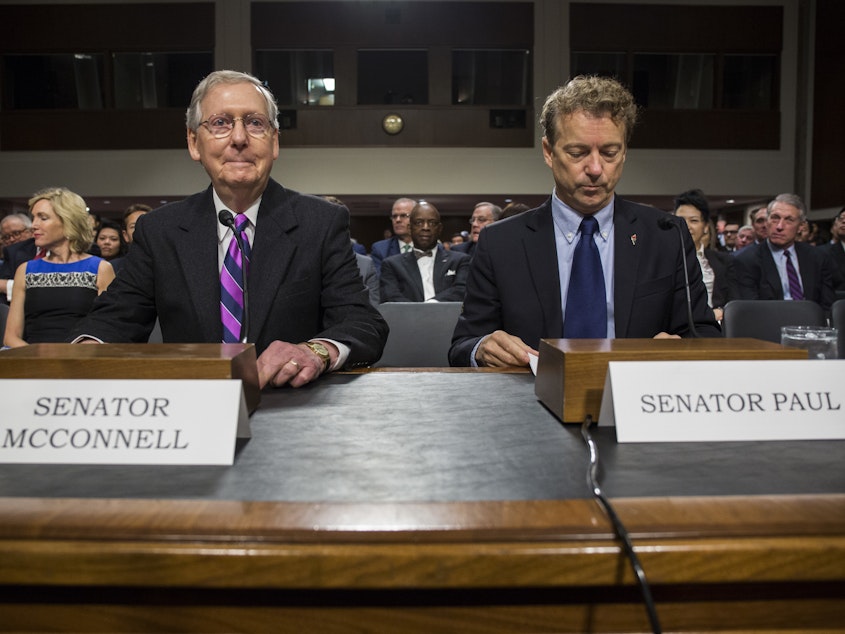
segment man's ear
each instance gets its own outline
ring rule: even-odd
[[[187,144],[190,156],[193,160],[198,161],[200,160],[200,155],[199,151],[197,147],[197,132],[191,129],[187,129],[186,134]]]

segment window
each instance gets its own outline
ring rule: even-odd
[[[3,82],[4,110],[65,109],[94,110],[103,108],[104,99],[102,81],[104,65],[102,55],[81,53],[77,54],[12,54],[3,56]]]
[[[113,66],[115,107],[120,109],[185,108],[190,101],[194,89],[199,80],[213,69],[213,56],[210,52],[168,52],[116,53],[112,55]]]
[[[335,75],[332,50],[257,50],[255,56],[255,74],[266,82],[280,106],[335,105]]]
[[[426,50],[371,50],[363,49],[358,51],[358,105],[391,104],[428,104],[428,55]]]
[[[452,55],[452,104],[494,105],[511,105],[524,106],[528,104],[531,90],[530,83],[531,71],[529,50],[453,50]]]

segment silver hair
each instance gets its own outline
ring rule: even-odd
[[[26,229],[31,229],[32,223],[31,218],[27,214],[21,213],[12,213],[0,219],[0,226],[4,225],[8,219],[18,219],[25,225]]]
[[[490,207],[490,210],[493,217],[494,222],[500,219],[502,215],[503,211],[501,207],[492,203],[488,202],[479,202],[474,206],[474,210],[480,208],[478,207],[486,206]]]
[[[782,203],[790,205],[799,210],[801,223],[802,222],[806,221],[807,212],[806,207],[802,199],[798,195],[790,193],[783,193],[775,197],[766,207],[767,213],[767,217],[772,213],[772,209],[775,203]]]
[[[229,70],[213,71],[203,79],[194,90],[190,104],[186,112],[186,125],[188,129],[196,131],[202,121],[201,103],[211,89],[220,84],[235,84],[246,83],[253,84],[263,97],[266,103],[267,115],[273,127],[278,131],[278,107],[271,91],[257,78],[247,73]]]

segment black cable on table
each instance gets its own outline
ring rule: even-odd
[[[646,576],[638,557],[635,552],[627,530],[608,499],[604,494],[599,485],[596,476],[599,458],[597,446],[590,433],[589,428],[593,423],[592,417],[588,415],[582,424],[581,434],[590,449],[590,462],[587,472],[587,481],[593,495],[602,507],[610,519],[617,537],[622,541],[623,547],[638,583],[654,634],[661,634],[662,630]]]

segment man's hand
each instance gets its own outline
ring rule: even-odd
[[[661,332],[652,337],[655,339],[681,339],[681,335],[673,335],[665,332]]]
[[[258,358],[257,363],[260,389],[268,385],[278,387],[287,384],[293,387],[300,387],[316,379],[323,373],[325,366],[323,360],[303,344],[294,344],[277,340],[272,342]],[[337,352],[330,343],[323,342],[329,350],[333,360],[337,358]]]
[[[527,345],[520,338],[499,330],[484,339],[476,351],[476,362],[481,366],[497,367],[516,366],[529,366],[529,353],[538,355],[538,352]]]

